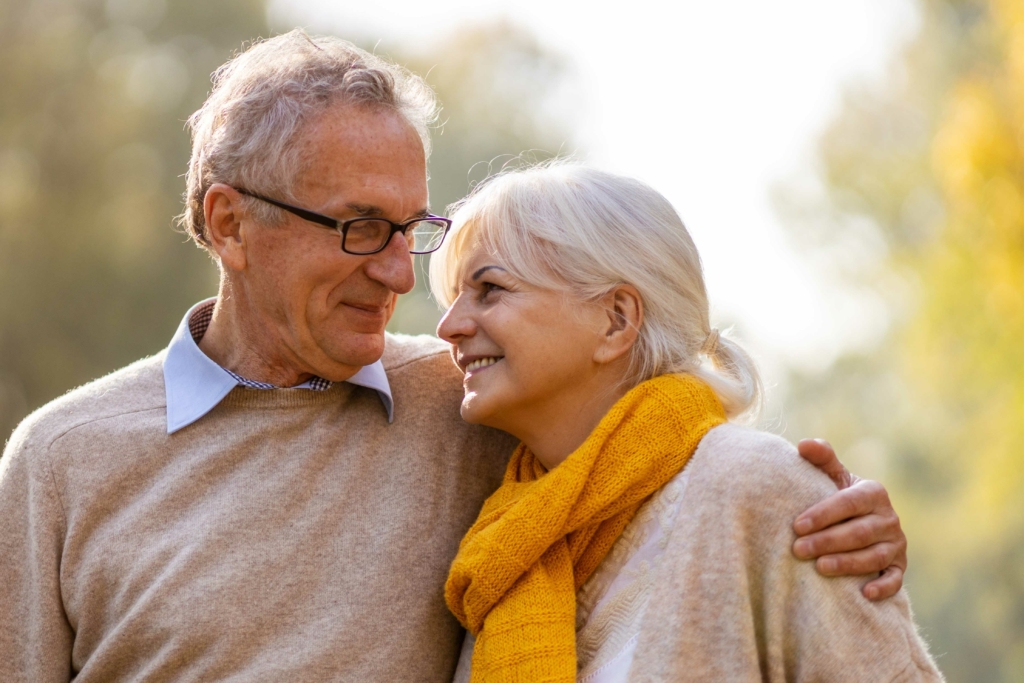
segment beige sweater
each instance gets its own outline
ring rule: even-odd
[[[341,382],[327,391],[234,389],[211,413],[179,432],[167,435],[161,356],[149,358],[68,394],[29,417],[13,435],[0,462],[0,682],[11,683],[161,681],[449,681],[463,632],[444,606],[441,589],[457,545],[487,495],[497,486],[514,443],[507,435],[464,424],[458,415],[462,379],[438,339],[389,337],[383,361],[396,403],[392,425],[375,392]]]
[[[859,593],[864,577],[829,579],[816,574],[813,563],[795,560],[790,550],[794,537],[791,524],[800,512],[835,491],[830,479],[801,459],[792,445],[776,437],[730,424],[709,431],[691,461],[685,490],[665,550],[654,573],[648,607],[642,619],[638,643],[629,677],[630,683],[764,681],[774,683],[878,683],[937,682],[943,680],[915,628],[905,591],[881,603],[870,603]]]

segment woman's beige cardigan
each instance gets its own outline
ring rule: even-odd
[[[792,445],[774,436],[728,424],[714,429],[705,437],[688,466],[689,481],[665,551],[657,567],[629,679],[634,683],[764,681],[805,683],[939,681],[943,680],[915,628],[905,592],[880,603],[869,602],[859,592],[867,578],[826,578],[819,575],[811,562],[795,560],[790,550],[795,537],[791,524],[800,512],[836,491],[829,478],[801,459]]]

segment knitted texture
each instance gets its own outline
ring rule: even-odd
[[[392,424],[375,390],[339,381],[326,391],[233,389],[212,411],[191,425],[168,435],[162,355],[143,361],[64,396],[24,421],[0,459],[0,683],[160,683],[168,681],[347,681],[383,683],[451,680],[464,632],[444,604],[442,589],[458,545],[485,500],[499,485],[515,440],[498,431],[464,423],[459,416],[463,374],[451,360],[448,345],[434,338],[388,335],[382,361],[396,402]]]
[[[577,671],[575,635],[576,592],[595,570],[644,501],[681,471],[707,431],[727,420],[721,405],[710,387],[689,375],[667,375],[642,383],[618,401],[581,446],[549,473],[522,443],[513,454],[500,488],[486,501],[477,520],[463,540],[448,577],[445,599],[452,612],[477,638],[473,656],[471,680],[475,683],[575,682]]]

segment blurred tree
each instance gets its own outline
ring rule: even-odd
[[[472,185],[509,163],[517,163],[520,159],[541,160],[566,151],[568,140],[564,102],[573,82],[571,67],[565,59],[537,41],[531,34],[507,22],[460,28],[434,52],[394,58],[425,77],[437,93],[443,106],[439,128],[433,136],[434,149],[430,164],[430,199],[436,212],[466,195]],[[426,257],[417,257],[417,285],[415,290],[401,299],[389,328],[393,331],[433,334],[442,312],[427,294]]]
[[[183,123],[209,92],[209,75],[246,41],[268,33],[263,0],[105,0],[0,0],[0,243],[0,432],[3,440],[28,412],[71,388],[164,347],[188,305],[216,291],[216,271],[207,258],[171,227],[179,211],[190,144]],[[444,103],[443,127],[435,133],[430,182],[433,205],[440,209],[466,192],[472,179],[485,176],[490,163],[533,148],[557,152],[564,138],[549,110],[549,97],[567,79],[567,66],[520,29],[501,24],[461,30],[434,53],[392,56],[429,78]],[[426,298],[422,274],[415,293],[403,299],[390,329],[431,333],[439,316],[437,306]]]
[[[186,306],[215,290],[215,272],[206,258],[171,227],[178,212],[190,142],[182,124],[208,93],[210,73],[246,40],[266,33],[263,0],[230,0],[214,3],[197,0],[6,0],[0,4],[0,227],[0,431],[6,436],[27,412],[75,386],[164,347]]]
[[[844,359],[825,377],[794,378],[789,413],[795,432],[828,434],[859,468],[884,476],[891,487],[910,539],[912,569],[907,581],[921,622],[950,682],[1024,681],[1024,416],[1024,4],[1019,0],[921,0],[922,29],[885,85],[851,92],[842,112],[821,143],[832,221],[822,221],[818,235],[804,230],[798,236],[832,246],[849,240],[882,238],[886,254],[876,268],[861,269],[859,278],[874,284],[892,303],[893,323],[889,342],[872,356]]]

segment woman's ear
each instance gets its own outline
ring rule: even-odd
[[[627,284],[620,284],[603,296],[599,303],[604,314],[605,323],[603,338],[595,351],[594,361],[601,364],[613,362],[628,353],[636,342],[643,319],[643,303],[639,293],[634,286]]]
[[[211,245],[218,255],[222,266],[238,272],[245,269],[247,262],[245,236],[242,224],[242,206],[240,193],[228,185],[217,182],[208,189],[204,199],[204,214],[208,238]]]

